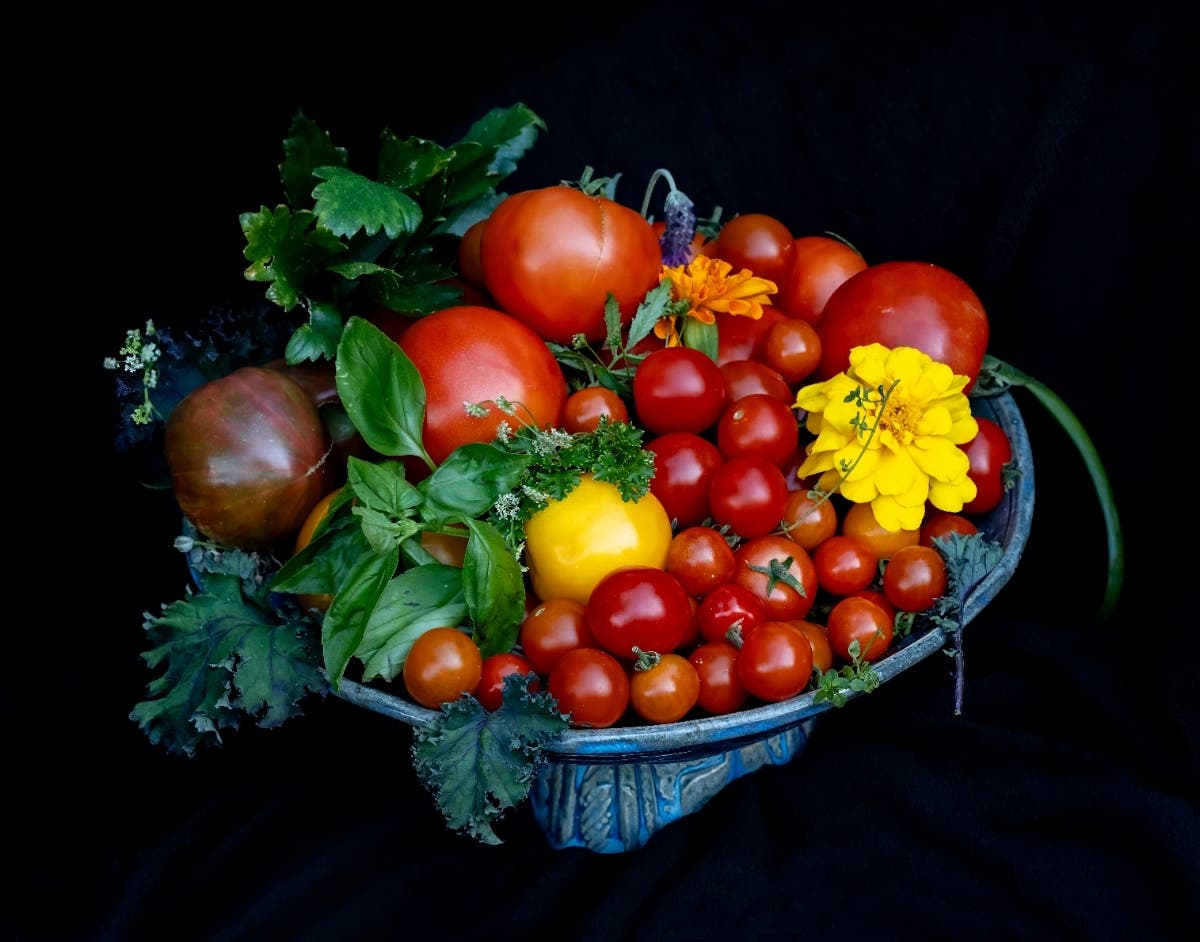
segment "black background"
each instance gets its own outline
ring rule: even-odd
[[[20,938],[189,938],[532,937],[684,939],[831,936],[846,938],[1170,938],[1200,923],[1200,717],[1195,665],[1193,395],[1183,390],[1185,326],[1196,314],[1190,260],[1197,164],[1196,103],[1182,20],[1151,3],[1103,16],[1011,7],[963,12],[956,4],[722,7],[655,2],[552,15],[447,10],[370,16],[338,11],[291,25],[267,17],[182,23],[171,36],[91,48],[71,107],[53,115],[55,149],[70,160],[58,190],[72,204],[68,285],[41,285],[73,309],[79,337],[62,391],[83,400],[85,423],[71,430],[70,452],[101,474],[58,491],[56,549],[84,547],[85,567],[54,567],[43,642],[20,645],[22,676],[39,679],[15,722],[20,794],[13,934]],[[115,451],[112,376],[99,367],[131,326],[188,323],[215,305],[261,299],[261,287],[243,282],[239,214],[282,198],[276,169],[290,118],[300,108],[365,163],[383,128],[451,143],[488,109],[522,101],[549,125],[505,190],[578,178],[585,165],[622,177],[617,196],[636,209],[652,171],[665,166],[699,209],[772,213],[799,235],[835,230],[873,261],[908,258],[940,263],[968,281],[984,301],[992,323],[991,351],[1059,391],[1090,431],[1118,491],[1129,553],[1126,595],[1112,622],[1095,623],[1105,566],[1103,521],[1081,460],[1035,400],[1018,393],[1036,461],[1037,503],[1030,540],[1016,576],[968,630],[965,715],[952,715],[953,681],[945,659],[931,658],[845,710],[825,715],[799,758],[741,779],[634,853],[552,850],[525,809],[504,819],[498,848],[448,833],[408,764],[409,729],[331,699],[278,730],[227,735],[224,748],[189,760],[158,753],[126,716],[146,690],[141,614],[184,592],[171,497],[142,488],[135,464]]]

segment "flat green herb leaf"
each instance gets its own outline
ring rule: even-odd
[[[525,613],[525,595],[522,568],[512,549],[494,527],[482,520],[466,519],[465,523],[470,532],[463,564],[463,591],[473,629],[473,637],[484,657],[511,650],[516,645],[520,625]]]
[[[348,509],[315,534],[309,545],[287,560],[269,582],[272,591],[296,594],[333,594],[352,568],[357,559],[369,550],[359,522]],[[336,513],[331,505],[326,521]]]
[[[421,515],[430,523],[439,524],[458,516],[477,517],[489,510],[500,496],[516,486],[532,460],[528,455],[510,453],[487,443],[468,443],[455,449],[418,487],[424,498]]]
[[[280,167],[281,177],[287,199],[293,207],[311,207],[313,198],[312,192],[318,181],[313,172],[319,166],[347,166],[347,154],[346,149],[334,146],[328,133],[319,128],[315,122],[299,113],[293,118],[289,131],[289,136],[283,141],[284,160]]]
[[[315,212],[320,224],[336,235],[349,238],[362,231],[371,236],[382,230],[389,238],[394,240],[414,232],[422,219],[422,208],[409,196],[393,186],[375,181],[343,167],[325,166],[314,169],[313,173],[324,181],[314,189]]]
[[[343,322],[341,314],[332,304],[313,302],[310,306],[310,322],[299,326],[289,340],[285,350],[285,361],[290,364],[333,358],[343,329]]]
[[[339,684],[347,665],[363,638],[367,624],[375,610],[386,587],[395,574],[399,561],[399,546],[394,546],[387,552],[368,552],[358,558],[334,598],[326,614],[322,627],[322,650],[327,673],[335,688]]]
[[[390,681],[399,673],[414,641],[428,629],[442,626],[457,627],[466,616],[467,609],[463,594],[463,573],[459,568],[438,563],[431,563],[410,569],[394,577],[384,589],[369,619],[355,654],[364,664],[364,681],[380,678]]]
[[[403,139],[387,129],[382,135],[378,168],[378,179],[394,187],[405,190],[417,189],[447,170],[452,161],[452,153],[433,141],[411,136]]]
[[[398,461],[369,462],[350,455],[347,462],[347,486],[362,506],[396,517],[406,517],[421,504],[423,498],[419,490],[407,480],[403,463]]]
[[[273,727],[300,713],[299,702],[309,692],[324,694],[328,687],[319,670],[315,627],[305,620],[289,620],[248,600],[242,590],[242,580],[236,575],[209,574],[203,591],[165,606],[161,617],[146,616],[144,627],[154,647],[142,656],[151,669],[165,665],[165,672],[148,686],[150,698],[136,705],[130,715],[152,741],[172,752],[193,755],[201,742],[220,743],[219,729],[236,727],[246,718],[264,727]]]
[[[505,679],[502,706],[490,714],[470,695],[445,705],[433,721],[415,728],[412,750],[413,766],[451,829],[484,843],[501,844],[492,826],[505,812],[527,798],[543,756],[544,747],[562,734],[569,724],[548,692],[530,693],[531,675],[512,674]]]
[[[270,283],[267,298],[286,311],[292,310],[301,300],[304,282],[313,274],[327,268],[346,248],[329,230],[314,226],[316,216],[306,210],[293,213],[287,206],[278,206],[273,212],[264,206],[259,212],[240,215],[240,224],[247,241],[243,254],[252,263],[243,271],[247,280]]]
[[[949,591],[961,605],[972,588],[980,582],[999,564],[1004,552],[1003,545],[988,539],[981,533],[966,535],[958,533],[948,533],[933,541],[946,560]]]
[[[404,352],[378,328],[362,318],[350,317],[337,348],[335,376],[339,397],[354,425],[368,445],[382,455],[396,457],[407,455],[421,457],[432,467],[433,463],[423,447],[422,437],[426,400],[424,387],[419,372]]]
[[[655,325],[666,313],[666,307],[670,300],[671,286],[669,279],[663,279],[656,287],[650,290],[639,304],[630,323],[626,345],[631,349],[639,342],[651,333]]]
[[[461,141],[452,148],[455,160],[451,168],[451,180],[446,193],[445,204],[451,206],[470,203],[492,189],[501,181],[513,173],[519,160],[536,142],[540,132],[546,130],[545,121],[524,105],[519,103],[506,109],[494,109],[472,125]]]

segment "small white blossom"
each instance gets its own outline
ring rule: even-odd
[[[158,371],[154,369],[147,369],[144,376],[144,384],[147,389],[151,389],[157,387]]]
[[[141,362],[148,364],[156,361],[161,357],[161,352],[157,345],[153,343],[146,343],[140,352]]]
[[[128,372],[138,372],[142,370],[143,365],[139,354],[129,354],[124,361],[124,369]]]
[[[502,443],[510,441],[513,436],[513,432],[507,421],[501,421],[497,427],[496,432],[495,439]]]
[[[467,415],[476,418],[485,418],[489,413],[485,405],[478,403],[463,401],[463,408]]]
[[[118,360],[114,357],[105,357],[103,361],[103,365],[105,369],[114,370],[118,368]]]
[[[494,504],[494,511],[498,519],[514,521],[518,519],[518,515],[520,507],[520,501],[516,494],[508,492],[499,496]]]

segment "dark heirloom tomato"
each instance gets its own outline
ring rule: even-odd
[[[397,341],[419,372],[425,388],[427,406],[422,440],[434,463],[441,463],[454,449],[466,443],[492,441],[502,421],[512,426],[522,421],[544,427],[558,425],[568,393],[566,382],[558,363],[542,339],[527,326],[500,310],[479,306],[464,305],[447,308],[417,319]],[[517,416],[506,415],[493,403],[500,396],[519,406]],[[475,418],[467,413],[463,403],[486,403],[487,416]]]
[[[658,284],[662,261],[661,248],[649,223],[635,211],[616,202],[569,186],[556,185],[513,194],[495,208],[484,226],[480,246],[480,259],[486,288],[499,307],[525,323],[544,339],[568,345],[575,334],[583,334],[593,341],[605,339],[604,309],[608,294],[614,295],[626,324],[647,292]]]
[[[918,348],[936,361],[949,365],[955,374],[969,377],[968,392],[978,376],[989,338],[989,322],[981,301],[967,283],[951,272],[931,263],[912,261],[890,261],[870,266],[847,279],[830,297],[817,324],[823,350],[818,377],[825,380],[848,368],[851,348],[877,342],[889,348],[908,346]]]
[[[316,407],[302,388],[280,371],[259,367],[244,367],[192,390],[171,412],[166,423],[164,447],[175,497],[184,515],[205,536],[224,545],[247,550],[265,549],[298,530],[311,509],[331,489],[330,440]]]

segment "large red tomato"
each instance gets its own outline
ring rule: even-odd
[[[773,303],[787,315],[815,324],[819,322],[826,303],[835,290],[850,277],[867,267],[867,262],[857,250],[841,240],[829,236],[811,235],[798,238],[793,241],[789,262],[780,280]]]
[[[558,185],[519,192],[501,202],[489,217],[481,238],[480,257],[486,288],[498,307],[524,322],[545,339],[568,345],[575,334],[583,334],[595,342],[605,338],[604,308],[609,293],[617,299],[624,323],[628,323],[647,292],[658,284],[662,262],[661,249],[650,224],[635,211],[607,198],[589,195],[572,186]]]
[[[818,376],[826,380],[847,368],[852,347],[876,342],[890,348],[909,346],[919,349],[936,361],[949,365],[956,375],[969,376],[968,392],[978,377],[989,338],[989,322],[981,300],[964,280],[951,272],[931,263],[915,261],[896,261],[874,264],[849,277],[829,298],[817,323],[823,351]]]
[[[441,463],[455,448],[466,443],[492,441],[501,422],[514,426],[521,421],[547,428],[558,424],[568,391],[561,369],[545,342],[525,324],[498,310],[480,306],[453,306],[416,319],[397,340],[420,374],[426,391],[426,414],[423,435],[424,446],[435,463]],[[493,404],[498,397],[504,397],[519,407],[516,415],[507,415]],[[464,403],[486,403],[487,416],[473,418],[464,408]]]

